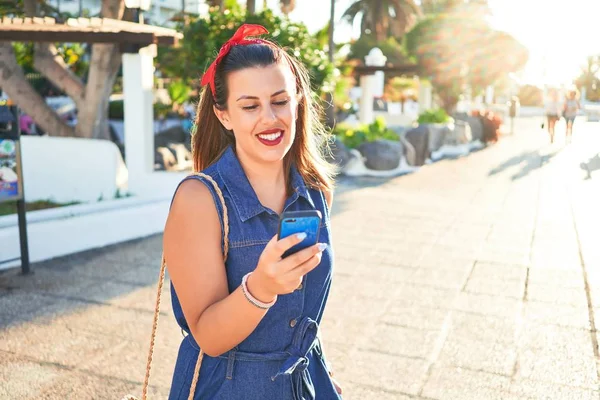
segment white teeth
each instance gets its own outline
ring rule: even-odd
[[[258,135],[261,139],[269,141],[273,141],[278,139],[282,134],[281,130],[280,132],[271,134],[264,134]]]

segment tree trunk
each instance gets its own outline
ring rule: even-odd
[[[247,13],[250,14],[255,14],[256,12],[256,0],[247,0]]]
[[[101,139],[109,139],[108,114],[108,104],[113,85],[121,63],[121,54],[118,47],[112,44],[93,44],[92,49],[92,54],[88,76],[88,81],[85,88],[84,100],[78,110],[78,123],[76,129],[77,136],[81,137]],[[103,0],[101,14],[104,18],[122,19],[125,9],[123,0]]]
[[[58,115],[47,105],[45,101],[30,85],[16,61],[12,44],[0,42],[0,86],[21,109],[32,117],[36,124],[51,135],[109,139],[108,118],[108,102],[121,61],[121,55],[117,46],[110,44],[95,44],[92,48],[92,56],[88,78],[88,83],[84,86],[80,79],[70,72],[52,44],[36,44],[35,49],[34,67],[54,84],[72,98],[78,108],[78,123],[75,130],[62,121]],[[125,8],[123,0],[103,0],[101,14],[104,18],[122,19]],[[37,14],[37,2],[33,0],[24,0],[26,16],[32,17]]]
[[[37,11],[38,5],[35,0],[24,0],[23,6],[24,8],[25,15],[28,17],[32,17],[36,15]]]
[[[375,36],[377,41],[379,42],[383,41],[387,39],[386,34],[385,27],[385,23],[384,9],[382,1],[377,1],[374,6],[373,15],[372,19],[375,31]]]
[[[209,6],[214,7],[219,7],[221,10],[224,9],[224,0],[209,0],[207,1],[209,5]]]
[[[105,139],[109,139],[108,119],[107,118],[109,100],[113,85],[121,63],[121,55],[119,49],[115,45],[109,44],[94,44],[92,48],[92,56],[90,64],[90,69],[88,77],[88,82],[86,86],[84,100],[78,110],[78,123],[76,128],[77,136],[90,138]]]
[[[446,112],[450,115],[454,112],[461,96],[456,94],[453,88],[439,87],[437,91],[439,97],[442,103],[442,106]]]
[[[41,127],[47,133],[54,136],[73,136],[74,132],[72,128],[64,123],[52,108],[48,106],[44,99],[36,92],[27,80],[16,60],[14,50],[11,43],[7,42],[0,42],[0,86],[8,95],[22,110],[33,118],[37,125]]]

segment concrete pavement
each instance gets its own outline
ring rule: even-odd
[[[593,158],[600,150],[600,125],[576,121],[574,143],[564,148],[559,135],[557,144],[549,146],[536,118],[517,121],[517,134],[465,158],[441,161],[423,168],[417,173],[388,180],[372,179],[343,179],[336,197],[332,220],[336,257],[334,285],[322,327],[325,349],[348,399],[597,399],[599,386],[597,326],[600,322],[600,247],[597,240],[599,224],[600,172],[593,168]],[[140,394],[149,335],[162,238],[157,236],[38,264],[34,276],[22,277],[15,272],[0,274],[0,399],[117,399],[127,393]],[[151,398],[166,398],[172,369],[181,335],[171,316],[169,293],[165,293],[151,386]]]

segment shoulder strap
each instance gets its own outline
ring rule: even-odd
[[[166,266],[166,261],[163,253],[161,260],[161,265],[157,288],[157,294],[153,321],[150,345],[147,361],[146,370],[142,393],[142,400],[146,400],[154,348],[159,316],[161,297],[165,274]],[[225,262],[227,258],[229,245],[228,235],[229,237],[229,228],[228,213],[222,192],[217,184],[211,176],[198,172],[191,174],[205,179],[210,182],[221,204],[223,211],[223,257]],[[194,371],[193,379],[191,385],[188,400],[192,400],[194,395],[196,386],[203,357],[203,353],[201,349]]]

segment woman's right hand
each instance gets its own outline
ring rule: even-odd
[[[277,235],[270,240],[261,254],[257,267],[249,277],[247,283],[249,292],[259,300],[267,303],[273,301],[277,295],[292,293],[301,283],[304,275],[311,271],[320,264],[322,253],[328,245],[320,243],[299,251],[283,259],[281,257],[286,251],[303,240],[305,234],[295,234],[277,241]]]

